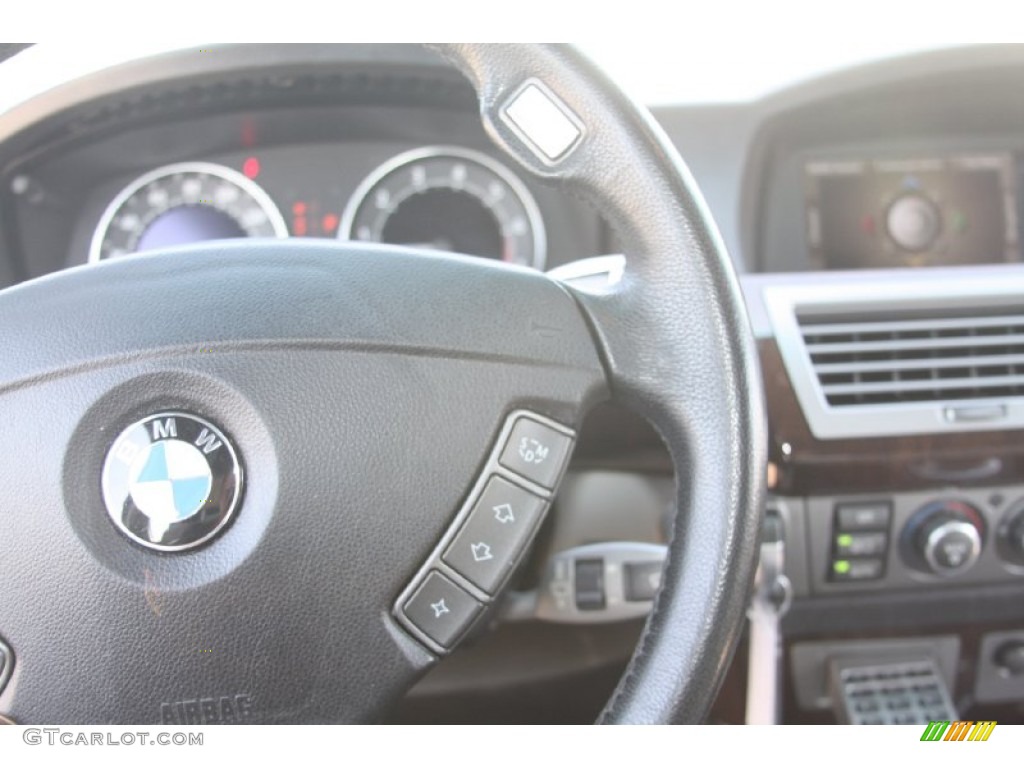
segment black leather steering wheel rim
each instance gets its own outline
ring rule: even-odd
[[[623,243],[627,271],[618,291],[609,296],[577,295],[599,337],[614,399],[648,418],[660,432],[673,457],[677,480],[677,514],[662,587],[633,657],[600,722],[700,722],[709,709],[726,670],[746,609],[764,493],[766,431],[758,364],[742,298],[730,262],[694,182],[673,146],[645,109],[634,104],[592,64],[572,49],[556,46],[450,46],[446,51],[469,77],[480,93],[482,119],[495,141],[537,175],[556,179],[558,184],[589,201],[611,221]],[[540,79],[580,117],[590,133],[574,155],[555,170],[545,167],[519,144],[496,115],[511,89],[531,76]]]
[[[609,397],[646,417],[659,431],[669,449],[677,474],[677,513],[662,585],[634,656],[599,721],[606,723],[700,723],[711,706],[741,630],[751,583],[764,494],[766,428],[756,352],[734,271],[695,185],[674,148],[644,109],[633,104],[586,59],[567,46],[456,45],[437,47],[466,74],[478,92],[483,123],[497,144],[526,170],[593,204],[616,230],[626,255],[626,271],[618,286],[600,295],[570,289],[573,304],[598,352]],[[99,293],[118,278],[174,290],[161,273],[161,254],[145,264],[104,264],[101,277],[81,273],[40,281],[0,294],[0,327],[5,328],[13,354],[0,372],[4,391],[20,393],[65,367],[69,376],[84,376],[85,357],[125,367],[124,381],[106,381],[104,391],[123,397],[133,381],[147,393],[134,410],[160,400],[165,378],[214,409],[223,408],[221,420],[241,431],[262,415],[235,402],[234,382],[222,387],[217,374],[173,372],[126,367],[141,340],[127,335],[76,359],[57,335],[37,334],[26,343],[38,305],[63,285]],[[583,138],[568,155],[553,163],[542,160],[500,116],[511,95],[530,79],[538,81],[573,111],[583,130]],[[271,248],[210,246],[176,258],[181,271],[212,291],[221,307],[238,291],[207,269],[212,257],[250,288],[273,291],[265,277],[276,269]],[[237,523],[224,537],[224,547],[238,546],[238,553],[215,562],[227,574],[241,568],[254,551],[264,551],[263,536],[277,525],[273,509],[263,509],[259,530]],[[329,249],[325,246],[273,245],[291,251],[294,270],[308,269],[308,279],[277,274],[286,292],[315,291]],[[103,399],[92,390],[69,429],[71,445],[84,447],[83,426],[120,419],[113,394]],[[566,421],[577,418],[599,395],[590,379],[551,396],[548,415]],[[85,538],[103,569],[110,570],[137,556],[93,540],[91,512],[81,511],[66,528]],[[549,279],[516,275],[508,284],[539,307],[555,301]],[[436,268],[484,295],[491,272],[439,259]],[[377,707],[342,709],[338,703],[318,705],[312,693],[289,712],[332,712],[344,719],[375,718]],[[268,329],[264,325],[222,340],[231,353],[265,352]],[[331,338],[327,323],[334,296],[321,317],[304,319],[301,333],[291,326],[279,338]],[[25,605],[40,598],[40,591],[28,589],[0,605],[25,626],[39,615]],[[190,595],[198,612],[209,610],[198,590],[210,588],[176,572],[173,562],[162,576]],[[474,347],[473,355],[511,360],[542,354],[535,351],[492,352],[453,331],[452,348]],[[62,462],[65,494],[94,468],[88,461],[74,463],[65,452]],[[403,657],[420,673],[430,662],[410,641],[398,639]],[[379,255],[364,247],[348,268],[374,273]],[[34,648],[34,631],[0,627],[16,647]],[[258,457],[256,471],[276,472],[284,454],[279,447],[276,454]],[[395,339],[375,340],[369,347],[394,349],[405,329],[396,327]],[[167,340],[154,332],[144,340],[145,349],[165,349]],[[410,676],[397,674],[380,688],[392,695]],[[591,364],[563,349],[557,351],[581,371]],[[49,357],[40,358],[30,345],[48,342]],[[284,439],[271,423],[266,436],[277,446]],[[76,314],[55,300],[53,317]],[[95,321],[105,329],[117,324],[112,314]],[[46,708],[30,706],[18,711],[43,717]],[[45,686],[27,681],[21,687],[36,694]],[[575,399],[579,408],[572,411],[555,403]],[[1,574],[8,583],[23,584],[13,572]],[[419,269],[397,257],[395,268]],[[120,704],[110,701],[105,712],[121,712]],[[14,398],[8,407],[25,409],[27,404]],[[368,632],[347,638],[355,643],[369,638]],[[563,306],[560,323],[573,325]],[[565,346],[580,343],[570,330]],[[177,303],[199,300],[176,293]],[[196,341],[211,331],[195,327]],[[9,689],[0,702],[17,700]],[[243,326],[242,311],[229,315]],[[268,709],[267,721],[281,719]]]

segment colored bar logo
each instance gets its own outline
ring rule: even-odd
[[[931,721],[926,728],[920,740],[925,741],[987,741],[998,722],[995,721],[957,721],[953,722],[947,721]]]

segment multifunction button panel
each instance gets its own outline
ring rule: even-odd
[[[496,596],[513,571],[539,527],[565,469],[576,436],[572,429],[530,411],[516,411],[507,418],[487,463],[458,515],[420,570],[399,597],[394,608],[394,616],[411,633],[432,650],[441,654],[451,649]]]

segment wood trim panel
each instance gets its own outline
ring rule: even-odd
[[[811,432],[792,387],[776,343],[772,339],[759,341],[759,346],[770,424],[770,460],[776,467],[773,491],[785,495],[802,495],[914,490],[953,485],[964,487],[1004,484],[1024,481],[1024,430],[998,431],[859,439],[819,440]]]

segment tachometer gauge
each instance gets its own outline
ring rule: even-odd
[[[422,247],[488,258],[543,269],[545,261],[545,232],[539,209],[528,189],[509,169],[482,153],[455,147],[429,147],[400,154],[373,171],[359,186],[345,209],[338,231],[338,238]]]
[[[287,226],[277,207],[261,187],[240,173],[220,165],[201,162],[189,162],[160,167],[138,178],[119,193],[106,209],[92,239],[89,257],[92,262],[158,248],[216,239],[240,237],[287,237]]]

